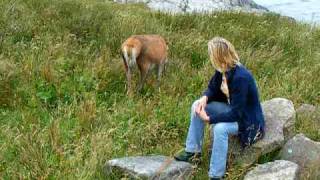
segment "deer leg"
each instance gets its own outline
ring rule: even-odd
[[[127,94],[130,94],[131,92],[131,80],[132,74],[131,76],[131,71],[129,68],[126,72],[127,84]]]
[[[166,59],[163,65],[163,73],[165,76],[167,69],[168,59],[166,57]]]
[[[131,72],[131,68],[129,67],[127,54],[124,55],[123,53],[122,56],[124,64],[126,74],[127,84],[127,94],[128,96],[131,92],[131,75],[132,77]]]
[[[162,64],[157,65],[157,83],[156,88],[157,86],[158,91],[160,91],[160,83],[162,72],[164,69],[165,64],[164,63]]]
[[[140,80],[137,88],[137,92],[140,92],[142,89],[146,79],[149,72],[150,66],[151,65],[147,64],[145,65],[140,67],[139,65],[140,73]]]

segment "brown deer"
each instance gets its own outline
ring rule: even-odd
[[[157,35],[133,35],[126,40],[121,46],[122,56],[126,72],[127,84],[127,94],[131,94],[131,80],[133,68],[136,63],[140,72],[140,80],[137,87],[138,93],[142,89],[148,74],[152,66],[156,64],[157,72],[157,88],[159,89],[160,85],[160,81],[161,75],[167,61],[167,51],[168,49],[165,40],[161,36]]]

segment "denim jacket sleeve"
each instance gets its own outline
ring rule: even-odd
[[[248,89],[249,83],[246,77],[238,77],[233,80],[233,89],[232,87],[230,94],[231,98],[230,107],[231,105],[231,110],[225,113],[217,114],[211,114],[209,115],[210,119],[210,124],[221,122],[234,122],[238,121],[242,118],[247,99]]]

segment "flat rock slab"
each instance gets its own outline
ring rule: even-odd
[[[250,166],[256,161],[263,155],[270,153],[281,148],[284,144],[286,140],[293,136],[294,131],[295,115],[295,111],[293,103],[289,100],[282,98],[275,98],[268,101],[262,102],[262,107],[264,114],[266,126],[266,132],[264,138],[242,152],[240,152],[240,145],[237,139],[230,141],[230,152],[235,159],[233,161],[237,164],[243,167]]]
[[[294,180],[298,179],[298,176],[299,166],[295,163],[288,161],[282,160],[278,160],[276,161],[267,163],[260,165],[259,165],[249,172],[245,176],[244,180],[258,180],[256,179],[263,180]]]
[[[297,163],[301,168],[300,173],[301,171],[300,175],[303,180],[304,178],[311,179],[320,179],[320,142],[316,142],[306,137],[302,134],[298,134],[288,141],[280,152],[280,155],[281,159],[288,160]]]
[[[169,157],[157,155],[153,156],[146,156],[126,157],[117,159],[109,160],[106,164],[106,168],[105,168],[107,176],[111,174],[115,171],[119,171],[123,174],[126,174],[132,177],[137,179],[164,180],[179,179],[177,178],[185,179],[191,176],[192,170],[192,165],[189,163],[176,161]]]

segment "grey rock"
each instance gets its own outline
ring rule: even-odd
[[[316,142],[306,137],[302,134],[298,134],[295,136],[286,143],[280,152],[280,155],[281,159],[288,160],[297,163],[301,168],[301,172],[300,176],[303,180],[304,178],[311,179],[320,179],[320,142]]]
[[[232,10],[250,12],[265,12],[269,11],[265,8],[261,6],[256,4],[254,1],[250,0],[195,0],[114,0],[114,2],[126,3],[127,2],[142,2],[146,3],[149,8],[155,10],[164,11],[162,12],[180,13],[187,12],[191,13],[194,12],[198,13],[209,12],[220,10]]]
[[[275,146],[280,147],[277,145],[283,145],[285,139],[289,139],[287,137],[292,132],[288,132],[291,131],[289,130],[294,128],[295,118],[295,111],[294,106],[292,101],[282,98],[274,98],[274,99],[267,101],[262,104],[264,114],[266,123],[266,135],[264,139],[256,144],[256,146],[262,147],[271,146]]]
[[[244,178],[244,180],[258,180],[256,179],[263,180],[294,180],[298,179],[299,166],[295,163],[289,161],[281,160],[276,160],[276,161],[263,164],[259,165],[252,170],[248,172]]]
[[[179,162],[169,157],[156,155],[154,156],[145,156],[127,157],[116,159],[110,160],[106,163],[105,170],[107,177],[115,171],[119,171],[123,174],[127,174],[131,177],[138,179],[162,180],[179,179],[185,179],[191,176],[192,168],[191,164],[184,162]]]
[[[264,138],[243,151],[241,152],[239,151],[240,147],[238,140],[230,140],[230,152],[235,159],[233,160],[235,163],[245,167],[251,165],[261,157],[261,156],[274,151],[280,149],[288,138],[293,135],[294,130],[295,116],[295,110],[292,101],[282,98],[275,98],[268,101],[263,102],[262,106],[264,114],[266,126]]]

